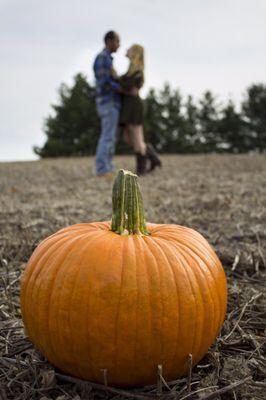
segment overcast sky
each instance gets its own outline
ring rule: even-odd
[[[117,30],[121,37],[121,47],[115,57],[115,66],[120,74],[126,70],[127,62],[124,56],[127,47],[134,42],[142,44],[146,51],[146,82],[143,94],[151,87],[160,88],[166,80],[174,87],[178,87],[183,95],[191,94],[198,98],[206,89],[210,89],[218,96],[218,100],[225,101],[230,97],[238,103],[241,99],[244,91],[250,83],[266,81],[266,0],[96,0],[0,0],[0,160],[23,160],[36,158],[32,151],[32,145],[43,145],[45,138],[42,129],[43,121],[50,111],[50,104],[57,101],[57,90],[62,82],[72,83],[72,76],[81,71],[93,82],[92,65],[95,55],[101,50],[103,33],[111,29]]]

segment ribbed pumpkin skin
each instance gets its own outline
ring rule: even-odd
[[[192,353],[194,365],[202,358],[220,331],[225,315],[227,298],[226,279],[220,262],[212,248],[200,234],[189,228],[173,225],[147,224],[150,236],[131,235],[122,237],[111,231],[109,222],[74,225],[59,231],[42,242],[31,256],[22,280],[21,303],[23,320],[30,338],[50,362],[65,372],[77,377],[103,383],[103,369],[107,369],[108,384],[118,386],[139,386],[156,382],[157,365],[162,363],[164,378],[171,380],[186,373],[188,354]]]

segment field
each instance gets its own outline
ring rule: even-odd
[[[23,331],[19,302],[19,289],[20,277],[33,250],[40,241],[60,228],[77,222],[98,221],[111,219],[111,183],[95,177],[93,159],[62,159],[31,162],[0,164],[0,322],[0,399],[55,399],[59,400],[76,399],[149,399],[154,398],[191,399],[266,399],[265,375],[266,369],[265,347],[266,310],[265,291],[266,241],[266,155],[220,156],[214,155],[202,156],[163,156],[163,169],[139,179],[143,195],[147,221],[151,222],[174,223],[189,226],[201,232],[214,247],[224,266],[228,278],[229,296],[227,316],[221,334],[200,364],[192,369],[191,376],[168,383],[168,388],[162,379],[154,386],[122,391],[69,378],[53,368],[31,344]],[[132,157],[116,157],[117,167],[134,169],[134,162]]]

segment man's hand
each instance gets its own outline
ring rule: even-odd
[[[137,87],[133,87],[129,92],[130,95],[137,96],[139,93],[139,89]]]
[[[139,94],[139,89],[135,87],[131,88],[130,90],[126,90],[120,87],[117,91],[118,93],[127,95],[136,96]]]

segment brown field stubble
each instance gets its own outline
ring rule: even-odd
[[[22,327],[19,302],[19,288],[20,276],[31,253],[41,240],[62,227],[79,222],[103,221],[111,217],[111,184],[95,177],[93,159],[60,159],[18,163],[0,163],[0,383],[0,399],[65,399],[148,398],[203,399],[263,399],[266,391],[265,376],[266,361],[265,354],[266,303],[265,297],[266,240],[266,155],[234,155],[163,156],[163,168],[140,179],[146,213],[146,218],[149,222],[182,224],[199,230],[214,247],[224,266],[227,275],[229,290],[228,312],[221,334],[204,359],[194,368],[189,377],[166,384],[160,376],[157,385],[128,391],[122,391],[69,379],[54,369],[30,343]],[[134,162],[132,157],[116,157],[117,167],[133,170]],[[109,380],[103,370],[103,383]]]

